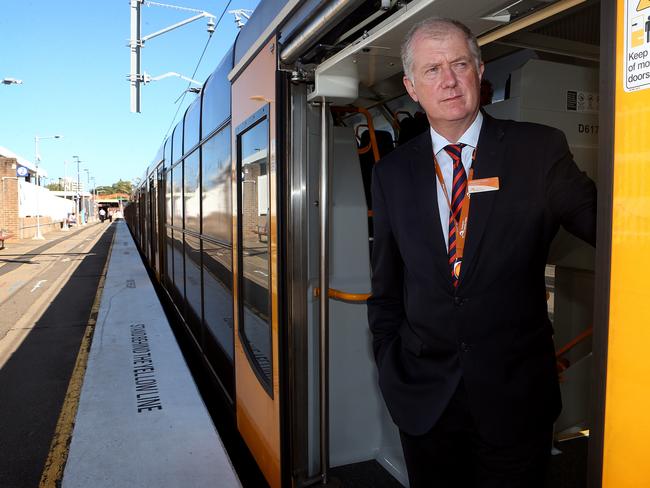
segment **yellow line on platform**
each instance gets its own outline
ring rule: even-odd
[[[98,287],[76,361],[53,437],[48,455],[40,481],[39,488],[55,488],[60,487],[64,469],[67,459],[84,377],[91,345],[100,305],[101,297],[116,233],[114,232],[104,267],[100,276]]]

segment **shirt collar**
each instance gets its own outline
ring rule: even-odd
[[[430,126],[430,132],[433,146],[434,154],[437,154],[444,149],[445,146],[456,143],[463,143],[476,149],[483,120],[483,116],[480,110],[470,126],[460,138],[458,141],[450,142],[446,138],[439,134]]]

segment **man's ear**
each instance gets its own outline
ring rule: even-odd
[[[416,102],[418,102],[418,98],[415,89],[413,82],[406,76],[404,76],[403,79],[403,83],[410,97]]]

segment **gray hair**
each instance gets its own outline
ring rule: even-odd
[[[411,27],[404,40],[401,47],[401,57],[405,76],[413,82],[413,75],[412,69],[413,61],[413,42],[416,36],[420,34],[428,38],[438,39],[448,36],[451,30],[456,30],[465,36],[470,53],[474,59],[477,69],[479,69],[481,62],[481,52],[476,38],[469,28],[461,22],[454,19],[435,17],[431,17],[417,23]]]

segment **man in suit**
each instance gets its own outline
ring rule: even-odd
[[[543,485],[550,454],[553,424],[561,408],[551,326],[546,309],[544,272],[549,246],[560,225],[595,246],[596,189],[592,181],[577,168],[562,132],[545,126],[495,119],[480,111],[480,85],[483,69],[478,44],[466,25],[447,19],[428,19],[413,27],[402,46],[405,90],[426,112],[431,129],[396,149],[374,167],[372,188],[374,219],[372,295],[367,304],[381,391],[392,417],[400,431],[411,487],[509,487],[530,488]]]

